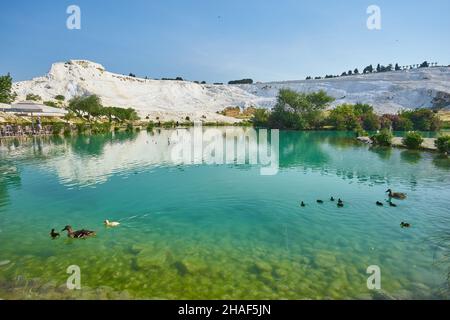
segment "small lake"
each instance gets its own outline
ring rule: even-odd
[[[278,174],[262,176],[259,164],[210,164],[199,162],[187,164],[173,162],[173,136],[195,129],[156,130],[152,132],[114,133],[104,135],[0,140],[0,298],[5,299],[372,299],[392,298],[413,299],[446,299],[450,298],[448,281],[450,238],[450,160],[437,154],[396,149],[375,148],[355,142],[352,134],[333,132],[279,132]],[[69,239],[63,231],[60,238],[53,240],[48,236],[51,229],[61,230],[65,225],[97,231],[96,237],[83,240]],[[82,290],[68,290],[66,284],[68,277],[67,268],[72,265],[80,266]],[[381,290],[368,290],[368,266],[378,266],[381,272]],[[406,201],[394,200],[398,207],[389,207],[385,191],[389,188],[408,194]],[[104,228],[104,219],[121,222],[118,228]],[[343,199],[345,206],[339,209],[331,197]],[[243,136],[251,128],[231,128]],[[411,223],[411,228],[400,228],[401,221]],[[228,128],[215,128],[222,135]],[[382,207],[376,206],[376,200],[385,203]]]

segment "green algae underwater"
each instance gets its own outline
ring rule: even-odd
[[[450,246],[450,161],[435,154],[393,149],[373,148],[355,142],[351,134],[335,132],[280,132],[279,157],[279,173],[272,176],[262,176],[258,165],[222,164],[175,165],[170,163],[170,145],[166,142],[175,130],[157,130],[150,133],[113,133],[104,135],[1,140],[0,145],[0,299],[449,299],[448,271],[450,263],[447,259]],[[65,233],[53,241],[48,234],[53,227],[59,232],[66,225],[95,230],[98,236],[84,240],[69,239]],[[387,188],[408,193],[408,200],[395,202],[399,207],[375,206],[376,200],[385,203]],[[68,290],[66,284],[68,277],[67,268],[72,265],[80,266],[82,290]],[[381,271],[381,290],[368,290],[367,285],[367,267],[378,265]],[[104,228],[104,219],[121,222],[118,228]],[[339,208],[329,198],[342,198],[346,206]],[[403,221],[411,223],[411,228],[400,228]],[[299,207],[302,200],[307,207]]]

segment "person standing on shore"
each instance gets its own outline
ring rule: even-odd
[[[38,117],[37,122],[37,128],[39,133],[41,132],[42,128],[41,120],[40,117]]]

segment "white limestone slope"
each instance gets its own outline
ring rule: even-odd
[[[116,74],[106,71],[102,65],[84,60],[72,60],[65,63],[54,63],[48,75],[30,80],[14,83],[13,89],[18,95],[17,100],[25,100],[26,95],[31,93],[41,96],[44,101],[53,100],[56,95],[64,95],[68,100],[75,96],[93,94],[100,96],[104,105],[135,108],[142,117],[149,116],[154,120],[157,116],[162,120],[183,120],[188,116],[193,120],[220,121],[233,122],[238,120],[226,117],[215,113],[229,106],[240,106],[273,107],[279,88],[290,88],[300,92],[308,92],[324,90],[336,99],[333,106],[345,103],[370,103],[380,113],[397,111],[404,108],[432,107],[438,101],[450,104],[450,67],[439,67],[374,74],[343,77],[333,79],[260,83],[249,85],[221,85],[199,84],[188,81],[149,80]]]
[[[24,100],[27,94],[38,94],[44,101],[53,100],[56,95],[64,95],[67,100],[76,96],[94,94],[98,95],[105,106],[131,107],[137,110],[141,117],[149,115],[152,119],[158,117],[162,120],[184,120],[188,115],[193,120],[222,121],[233,122],[238,120],[233,118],[225,117],[216,113],[229,106],[237,106],[244,107],[257,104],[257,97],[240,88],[226,85],[203,85],[188,81],[149,80],[121,75],[108,72],[102,65],[84,60],[71,60],[70,62],[53,64],[50,71],[46,76],[15,83],[13,89],[18,95],[17,100]]]
[[[288,88],[301,92],[312,92],[320,90],[324,90],[336,99],[331,106],[347,103],[367,103],[373,105],[378,113],[392,113],[401,109],[430,108],[440,101],[450,107],[450,67],[433,67],[402,71],[398,71],[341,77],[329,79],[262,83],[250,85],[238,85],[243,89],[254,95],[268,98],[265,102],[267,107],[273,106],[279,89]]]

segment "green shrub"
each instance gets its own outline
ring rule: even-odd
[[[132,132],[134,131],[134,127],[132,123],[127,123],[126,127],[126,131],[128,132]]]
[[[446,135],[438,138],[437,139],[435,142],[435,146],[437,147],[440,152],[445,153],[450,153],[450,135]]]
[[[27,94],[26,96],[26,100],[33,101],[39,101],[43,99],[38,95],[32,94],[31,94]]]
[[[402,141],[405,146],[410,149],[419,149],[424,141],[421,135],[417,132],[411,131],[406,134]]]
[[[77,124],[76,126],[78,134],[81,134],[85,133],[85,132],[87,129],[86,125],[81,123],[82,124]]]
[[[166,121],[168,122],[164,122],[162,126],[164,127],[162,128],[173,128],[175,126],[175,122],[173,121]]]
[[[259,108],[255,110],[252,120],[254,126],[257,127],[264,127],[268,125],[269,115],[269,113],[267,109],[263,109]]]
[[[43,103],[43,104],[50,107],[54,107],[57,108],[58,106],[55,102],[51,101],[46,101],[44,102]]]
[[[354,131],[358,137],[367,137],[368,135],[367,130],[366,132],[363,128],[359,127],[354,130]]]
[[[66,125],[64,128],[63,135],[67,137],[71,135],[72,131],[71,130],[70,125]]]
[[[389,146],[392,144],[392,140],[393,136],[391,132],[389,130],[385,129],[382,130],[371,138],[374,142],[374,144],[381,146]]]
[[[61,132],[64,128],[64,123],[60,122],[56,122],[52,124],[52,131],[54,135],[58,135],[62,133]]]
[[[58,95],[54,97],[56,101],[57,100],[60,101],[64,101],[65,100],[65,96],[61,95]]]
[[[152,122],[154,121],[149,121],[146,127],[146,130],[149,132],[153,131],[153,130],[155,126],[156,125]]]
[[[94,134],[101,134],[110,132],[111,128],[111,125],[108,123],[96,123],[98,124],[93,124],[91,127],[91,133]]]

